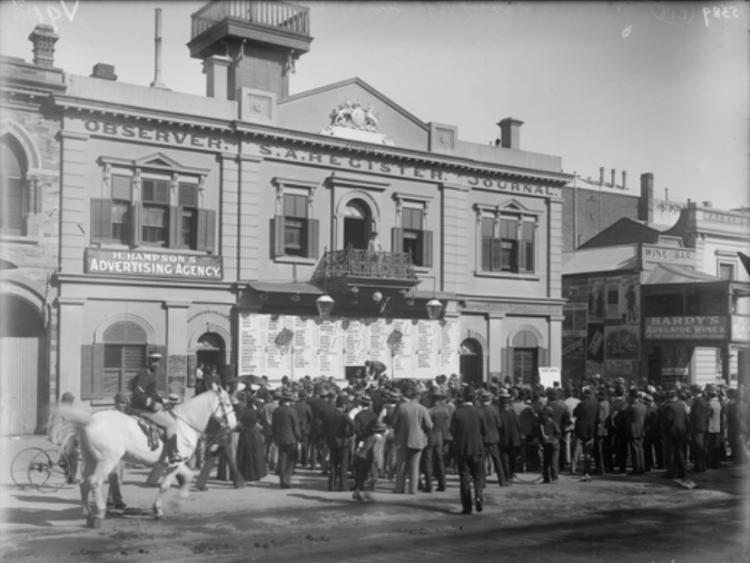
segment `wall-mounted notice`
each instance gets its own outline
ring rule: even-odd
[[[317,318],[249,313],[241,313],[239,319],[239,375],[266,375],[273,383],[286,375],[293,380],[309,375],[314,378],[321,375],[343,380],[347,366],[362,366],[366,360],[379,360],[387,366],[386,374],[395,378],[431,379],[441,374],[459,373],[460,360],[458,319],[440,321],[424,320],[371,318],[365,319],[345,319],[335,318],[323,321]]]

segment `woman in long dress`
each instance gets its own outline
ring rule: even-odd
[[[262,431],[259,425],[259,412],[254,399],[248,396],[241,398],[237,416],[240,427],[237,455],[237,461],[240,472],[247,481],[256,481],[262,479],[266,474],[265,450]]]

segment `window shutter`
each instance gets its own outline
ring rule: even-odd
[[[404,252],[403,233],[403,229],[401,228],[395,227],[391,229],[391,252],[398,253]]]
[[[94,372],[92,367],[93,351],[93,346],[89,345],[81,346],[81,386],[80,393],[81,399],[86,399],[90,398],[93,390],[93,374]]]
[[[432,231],[423,231],[422,235],[423,233],[422,266],[429,268],[432,268],[433,262],[433,235]]]
[[[521,257],[520,267],[525,270],[530,271],[534,271],[535,266],[534,261],[534,238],[535,224],[527,221],[522,223],[522,228]]]
[[[91,366],[91,375],[92,387],[90,395],[90,398],[100,399],[104,397],[103,388],[103,383],[101,375],[104,370],[104,360],[105,346],[102,342],[101,344],[95,344],[92,346],[93,350]]]
[[[283,256],[285,253],[285,226],[284,217],[276,215],[271,221],[272,245],[272,253],[273,257]]]
[[[490,240],[491,256],[491,271],[498,271],[502,269],[502,243],[501,239],[494,238]]]
[[[169,211],[169,232],[168,236],[167,247],[176,248],[184,247],[181,230],[182,225],[181,218],[181,208],[177,206],[170,206]]]
[[[142,208],[140,202],[134,202],[131,207],[131,223],[130,227],[131,243],[134,246],[138,246],[141,241],[141,212]]]
[[[214,210],[198,209],[196,244],[197,242],[197,250],[203,250],[211,253],[215,253],[215,233],[216,213]]]
[[[317,258],[319,250],[319,220],[315,219],[309,219],[307,222],[308,229],[307,238],[307,247],[306,256],[310,258]]]
[[[108,199],[91,199],[91,240],[94,241],[108,240],[112,238],[111,214],[112,208],[112,201]]]

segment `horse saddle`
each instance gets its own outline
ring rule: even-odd
[[[164,429],[151,421],[135,413],[131,414],[135,419],[139,427],[147,438],[150,450],[156,450],[161,444],[165,436],[165,432]]]

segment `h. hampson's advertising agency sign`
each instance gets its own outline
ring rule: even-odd
[[[146,277],[162,277],[198,280],[222,280],[221,256],[198,255],[126,250],[108,250],[88,248],[85,254],[85,272],[89,274]]]

